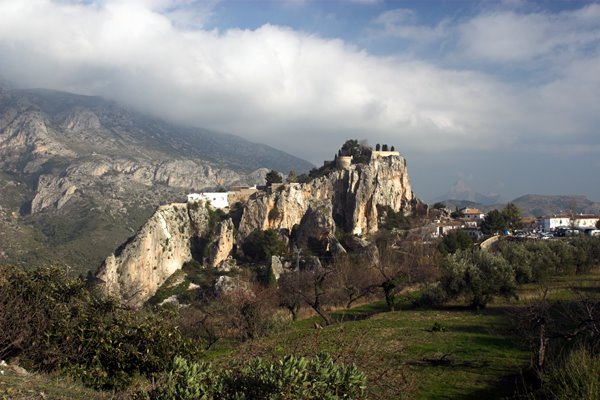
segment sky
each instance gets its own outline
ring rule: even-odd
[[[459,1],[311,0],[248,1],[206,0],[0,0],[0,78],[22,88],[42,87],[104,97],[172,121],[237,135],[273,146],[320,165],[324,159],[331,159],[344,140],[353,138],[392,145],[406,157],[414,193],[427,201],[446,192],[456,181],[484,194],[497,193],[508,199],[527,194],[581,194],[600,201],[600,2],[506,0]]]

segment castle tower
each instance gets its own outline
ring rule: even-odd
[[[353,156],[338,156],[336,162],[336,166],[339,168],[345,169],[349,169],[352,163]]]

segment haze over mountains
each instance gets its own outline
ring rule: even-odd
[[[516,198],[510,201],[520,208],[524,216],[528,216],[539,217],[547,215],[562,213],[600,214],[600,202],[594,202],[590,200],[585,196],[581,195],[566,196],[560,195],[546,195],[528,194]],[[500,202],[493,204],[485,204],[462,199],[447,199],[441,201],[448,207],[452,209],[456,207],[460,208],[467,207],[476,207],[485,212],[495,209],[500,209],[504,207],[507,202]]]
[[[462,180],[458,180],[450,187],[449,191],[433,199],[433,202],[441,202],[449,199],[456,200],[463,200],[475,203],[479,203],[485,205],[491,205],[507,201],[499,194],[483,194],[476,191],[471,188]]]
[[[302,172],[313,167],[310,163],[266,145],[249,142],[237,136],[221,134],[201,129],[180,127],[135,112],[100,98],[47,90],[12,90],[0,88],[0,260],[19,263],[64,262],[82,270],[93,269],[116,245],[131,235],[159,204],[182,199],[185,193],[233,185],[250,185],[263,182],[268,169]]]

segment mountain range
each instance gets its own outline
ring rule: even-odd
[[[41,263],[64,263],[78,271],[94,270],[104,257],[139,228],[159,204],[180,200],[189,192],[213,190],[223,186],[262,184],[268,170],[306,172],[314,166],[310,163],[264,144],[253,143],[233,135],[216,133],[205,129],[179,126],[143,114],[102,98],[41,89],[23,90],[0,88],[0,262],[35,266]]]
[[[594,202],[582,195],[574,195],[570,196],[560,195],[546,195],[528,194],[516,198],[511,201],[520,208],[524,216],[539,217],[552,214],[567,213],[600,214],[600,202]],[[485,212],[495,209],[501,209],[506,206],[506,202],[491,204],[486,204],[460,199],[447,199],[441,201],[448,207],[452,209],[456,208],[471,207],[475,207]]]
[[[472,189],[461,179],[459,179],[450,187],[449,191],[433,199],[433,202],[442,202],[449,199],[456,200],[461,200],[484,205],[492,205],[504,202],[506,200],[500,194],[483,194]]]

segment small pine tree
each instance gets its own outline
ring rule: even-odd
[[[382,151],[388,151],[388,146],[387,144],[383,144],[382,149]]]
[[[288,175],[286,181],[289,183],[293,183],[297,182],[297,176],[295,171],[293,170],[291,170]]]
[[[276,171],[272,170],[266,174],[266,185],[270,185],[274,183],[282,183],[283,180],[281,175]]]
[[[381,146],[378,142],[376,145],[376,151],[380,151],[381,147]]]
[[[393,146],[392,145],[390,151],[395,151],[395,147]]]

